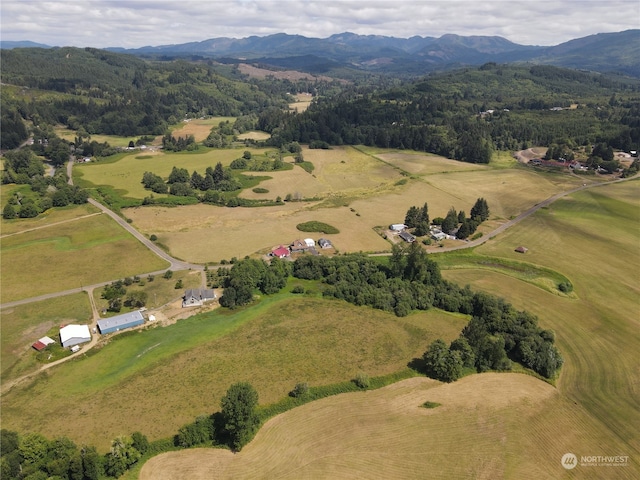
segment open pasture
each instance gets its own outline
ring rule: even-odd
[[[91,319],[91,310],[89,300],[85,292],[18,306],[4,310],[0,314],[0,363],[1,367],[0,374],[3,381],[23,375],[40,366],[35,360],[35,351],[31,346],[34,342],[46,334],[53,327],[70,323],[85,323]],[[55,340],[59,342],[59,338],[51,337]]]
[[[275,246],[289,243],[301,235],[295,229],[295,224],[312,220],[323,221],[339,228],[340,234],[329,238],[341,252],[390,250],[390,244],[373,231],[373,227],[402,222],[409,207],[428,202],[430,217],[444,216],[451,207],[469,212],[478,197],[484,197],[489,204],[493,220],[486,224],[494,227],[554,194],[574,186],[581,180],[565,176],[540,175],[525,169],[486,169],[427,175],[417,179],[409,179],[405,185],[397,185],[398,180],[403,179],[398,170],[352,147],[330,150],[304,150],[304,157],[315,165],[313,176],[300,168],[268,174],[273,178],[262,182],[259,186],[270,191],[265,194],[246,190],[241,195],[246,198],[285,198],[287,194],[304,198],[314,197],[325,198],[321,203],[289,202],[280,206],[253,208],[226,208],[202,205],[187,206],[178,208],[152,207],[128,209],[126,214],[142,232],[148,235],[156,234],[176,257],[196,262],[207,262],[264,252]]]
[[[639,279],[638,230],[628,226],[638,221],[638,180],[581,192],[552,204],[475,251],[481,254],[522,262],[523,256],[513,251],[518,244],[530,248],[525,261],[561,272],[571,280],[576,295],[572,298],[555,295],[504,273],[476,269],[443,271],[446,279],[506,298],[518,309],[526,309],[538,316],[541,328],[552,329],[566,362],[555,388],[532,377],[516,374],[486,374],[469,376],[447,386],[424,378],[410,379],[377,391],[341,395],[308,404],[271,419],[240,454],[197,450],[163,455],[145,465],[140,478],[169,478],[186,464],[199,464],[203,470],[193,470],[193,478],[203,478],[207,471],[220,472],[219,479],[249,476],[258,471],[265,477],[290,478],[364,478],[417,478],[427,470],[432,478],[470,477],[475,478],[562,478],[567,475],[559,460],[567,452],[583,455],[629,455],[629,464],[624,467],[576,467],[575,478],[637,478],[640,444],[636,426],[640,423],[640,410],[636,402],[639,372],[637,368]],[[442,404],[429,410],[419,407],[425,400]]]
[[[126,215],[140,231],[148,235],[155,234],[160,242],[167,246],[173,256],[196,263],[214,262],[235,257],[239,258],[259,252],[268,253],[273,247],[288,245],[296,239],[311,236],[297,230],[296,225],[311,220],[321,221],[335,226],[340,230],[339,234],[326,235],[322,234],[312,235],[316,240],[322,236],[328,238],[340,252],[389,250],[391,245],[375,232],[367,221],[346,207],[313,209],[313,205],[295,202],[289,202],[279,206],[254,208],[236,208],[220,207],[202,204],[177,208],[159,207],[143,207],[128,209]]]
[[[284,199],[288,193],[297,198],[356,197],[363,196],[367,197],[391,188],[395,182],[402,178],[399,171],[388,165],[352,147],[335,147],[329,150],[303,148],[304,159],[312,163],[314,167],[312,175],[301,168],[277,172],[267,172],[273,179],[261,182],[260,186],[269,190],[267,197],[274,199],[278,196]],[[245,191],[240,195],[245,198],[265,198],[265,194],[256,194],[250,191]],[[290,156],[285,161],[291,160]]]
[[[402,370],[411,359],[422,354],[431,340],[440,337],[450,341],[458,335],[467,319],[436,310],[416,313],[405,319],[399,319],[392,314],[340,302],[282,294],[273,297],[265,297],[258,306],[235,312],[221,311],[195,316],[167,327],[123,334],[94,354],[56,367],[27,385],[16,387],[2,397],[3,427],[27,431],[37,429],[49,437],[65,435],[77,442],[95,444],[103,451],[117,435],[138,430],[144,432],[151,439],[164,438],[176,433],[179,427],[200,415],[218,411],[221,397],[232,382],[250,380],[259,392],[261,404],[272,403],[286,396],[297,382],[305,381],[315,386],[349,380],[361,371],[373,376]],[[66,415],[58,415],[73,404],[79,413],[72,425]]]
[[[112,279],[166,268],[166,263],[148,250],[106,215],[93,215],[70,222],[59,223],[51,228],[44,228],[2,238],[1,251],[2,257],[2,301],[7,302],[92,284]]]
[[[71,222],[76,221],[86,216],[95,214],[99,212],[97,208],[87,203],[80,205],[70,205],[66,207],[53,208],[48,210],[34,218],[16,219],[10,220],[0,219],[0,229],[1,233],[0,238],[35,229],[41,229],[50,227],[54,227],[61,222]],[[8,192],[4,190],[11,190],[15,185],[2,186],[3,195]],[[3,199],[2,204],[7,204]]]
[[[371,150],[371,154],[385,162],[413,175],[424,175],[438,173],[444,173],[468,171],[483,171],[492,168],[487,165],[472,164],[458,161],[432,154],[421,152],[400,152],[396,151],[385,153],[385,150]],[[370,151],[368,149],[363,151]]]
[[[291,410],[268,421],[253,441],[237,454],[222,450],[197,449],[163,454],[147,462],[140,473],[140,480],[161,480],[177,478],[178,472],[188,471],[191,479],[276,478],[394,478],[401,479],[422,478],[426,471],[429,478],[561,478],[565,472],[560,462],[562,455],[571,449],[577,439],[589,450],[600,448],[593,424],[583,412],[577,410],[551,386],[526,375],[487,373],[464,378],[452,384],[444,384],[425,378],[408,379],[378,390],[345,394],[320,400]],[[633,478],[628,466],[615,471],[621,478]],[[597,478],[601,471],[587,470],[581,478]],[[426,400],[442,404],[432,410],[421,406]]]
[[[140,136],[125,137],[113,135],[94,134],[90,136],[90,141],[95,141],[99,143],[103,143],[106,142],[113,147],[119,147],[124,148],[128,147],[130,141],[136,141]],[[62,126],[58,126],[54,128],[56,135],[65,140],[73,142],[77,136],[77,131],[69,129]]]
[[[90,182],[95,185],[110,185],[115,188],[123,191],[125,196],[142,199],[152,194],[151,190],[145,190],[141,182],[144,173],[148,171],[167,179],[173,167],[186,168],[191,173],[196,169],[200,174],[204,174],[207,167],[214,167],[219,162],[227,166],[235,159],[241,157],[244,150],[248,150],[255,154],[262,154],[267,150],[250,148],[238,149],[208,149],[201,147],[199,151],[178,153],[170,152],[137,152],[126,156],[116,162],[108,163],[93,163],[81,164],[74,166],[74,175],[80,175],[82,180]],[[155,193],[154,196],[164,196]]]
[[[247,140],[245,139],[252,140],[261,141],[266,140],[270,138],[270,134],[260,131],[250,131],[238,135],[237,138],[240,140]]]
[[[207,138],[212,128],[219,126],[221,122],[228,121],[232,123],[235,121],[235,117],[210,117],[212,118],[200,119],[192,119],[186,120],[172,129],[171,135],[177,138],[182,137],[186,138],[192,134],[197,142],[201,142]]]
[[[640,373],[637,367],[637,354],[640,344],[638,307],[640,260],[638,255],[639,233],[637,227],[640,202],[637,195],[638,180],[580,192],[558,201],[523,222],[517,227],[476,249],[478,253],[516,260],[523,257],[512,250],[518,245],[528,246],[526,261],[551,268],[567,276],[574,286],[575,299],[553,295],[531,286],[526,287],[507,276],[492,272],[450,270],[443,273],[447,279],[491,292],[504,297],[518,308],[524,308],[538,315],[541,327],[555,330],[557,344],[566,360],[557,384],[562,395],[576,402],[578,409],[584,409],[598,424],[603,438],[613,435],[621,444],[602,442],[600,451],[619,451],[637,457],[640,452],[640,441],[635,426],[640,423],[640,411],[638,407],[636,386],[640,381]],[[573,450],[580,450],[581,444],[577,443]]]
[[[312,94],[308,93],[299,93],[295,95],[296,101],[289,104],[289,109],[293,111],[300,113],[304,112],[309,106],[312,102],[313,98]]]

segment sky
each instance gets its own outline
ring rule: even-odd
[[[553,45],[592,34],[640,28],[640,0],[349,0],[105,0],[0,0],[0,39],[17,41],[28,40],[52,46],[94,47],[98,48],[117,47],[131,48],[186,43],[220,37],[242,38],[254,35],[263,36],[278,33],[296,34],[316,38],[325,38],[335,33],[351,32],[363,35],[381,35],[407,38],[416,35],[424,37],[439,37],[444,34],[499,36],[523,45]]]

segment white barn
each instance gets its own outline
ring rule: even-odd
[[[389,228],[393,231],[400,232],[406,229],[407,227],[407,225],[403,224],[391,224]]]
[[[87,342],[91,341],[91,336],[88,325],[68,325],[60,329],[60,337],[61,343],[63,347],[68,347]]]

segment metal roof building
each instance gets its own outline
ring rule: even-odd
[[[111,333],[143,324],[144,322],[144,317],[140,311],[135,311],[108,318],[99,320],[97,323],[101,334]]]
[[[90,341],[91,340],[91,336],[88,325],[68,325],[60,329],[60,337],[61,343],[63,347],[67,347]]]

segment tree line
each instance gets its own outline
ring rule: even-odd
[[[19,190],[9,197],[3,209],[3,218],[7,219],[22,218],[35,218],[41,213],[53,207],[62,207],[72,204],[82,204],[87,202],[89,195],[87,191],[77,186],[69,185],[65,168],[58,168],[53,175],[46,175],[43,161],[36,156],[29,147],[7,152],[4,157],[5,163],[5,169],[2,173],[2,183],[7,185],[11,183],[29,185],[31,191],[27,193]],[[69,155],[67,146],[66,153],[67,160]]]
[[[516,361],[547,378],[553,377],[562,364],[562,356],[554,345],[554,334],[537,326],[537,317],[525,311],[518,311],[510,304],[499,298],[487,294],[474,292],[468,287],[461,288],[443,279],[438,266],[416,242],[407,246],[394,245],[388,265],[383,265],[363,255],[357,254],[332,257],[305,255],[291,262],[274,258],[269,265],[264,260],[246,259],[234,264],[223,283],[225,290],[219,302],[223,307],[234,308],[251,303],[254,291],[259,290],[264,294],[276,293],[285,286],[290,274],[297,278],[320,281],[323,285],[323,296],[391,312],[398,316],[405,316],[415,310],[427,310],[434,307],[471,316],[469,324],[465,327],[455,348],[442,360],[461,372],[464,365],[479,371],[511,369],[511,362]],[[466,341],[473,352],[472,356],[453,353],[461,349]],[[436,374],[437,378],[449,378]]]
[[[195,446],[216,445],[239,451],[254,437],[261,423],[257,412],[258,393],[249,383],[237,383],[230,386],[220,403],[220,410],[212,415],[199,416],[193,423],[182,426],[170,441],[161,440],[151,443],[142,432],[135,432],[130,435],[121,435],[114,439],[108,452],[101,456],[93,446],[83,445],[79,447],[66,436],[50,440],[38,433],[22,435],[7,429],[0,430],[0,478],[20,480],[98,480],[106,478],[118,478],[145,456],[149,457],[170,450]]]

